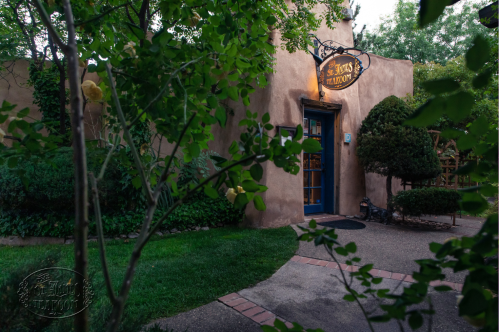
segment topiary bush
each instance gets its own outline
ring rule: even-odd
[[[441,215],[453,213],[460,209],[459,202],[461,198],[460,194],[455,190],[433,187],[428,188],[414,189],[406,191],[400,191],[392,198],[391,205],[394,210],[408,216],[420,216],[424,214],[433,215]]]
[[[402,125],[414,112],[403,100],[394,96],[389,96],[375,106],[363,121],[357,135],[357,148],[356,152],[360,163],[367,173],[371,172],[380,174],[387,177],[386,189],[389,203],[392,195],[391,188],[392,176],[403,180],[412,181],[434,178],[441,174],[442,170],[430,136],[425,128],[420,128]]]

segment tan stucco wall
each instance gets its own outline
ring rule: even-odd
[[[7,101],[12,104],[17,104],[17,106],[12,112],[12,117],[20,110],[26,107],[30,108],[30,112],[29,116],[40,121],[42,115],[38,110],[38,106],[33,104],[33,87],[27,85],[29,77],[28,70],[29,62],[25,60],[18,60],[12,63],[8,62],[1,65],[7,69],[0,72],[3,79],[0,82],[0,102]],[[98,139],[101,128],[100,124],[100,120],[102,105],[98,103],[88,103],[85,109],[85,135],[87,139]],[[98,84],[101,80],[96,73],[86,73],[84,80],[92,80]],[[0,126],[5,132],[10,122],[8,119],[4,124],[0,124]],[[6,139],[4,143],[9,144],[10,140]],[[51,62],[47,62],[47,66],[51,66]],[[29,123],[31,119],[25,118]],[[84,71],[80,68],[80,74]],[[68,82],[65,87],[69,88]],[[67,109],[70,109],[68,104]]]
[[[373,106],[386,97],[392,95],[403,97],[413,91],[412,62],[396,60],[371,55],[371,68],[366,71],[355,84],[341,91],[333,91],[325,89],[324,101],[342,104],[340,119],[340,154],[339,169],[334,170],[339,173],[339,183],[334,184],[339,187],[339,214],[350,215],[358,213],[360,200],[366,195],[371,198],[375,205],[386,206],[385,178],[372,174],[365,174],[363,169],[359,166],[356,154],[356,135],[363,120]],[[242,130],[236,124],[245,117],[245,110],[257,111],[261,115],[268,111],[271,116],[271,123],[275,126],[296,126],[302,123],[303,115],[301,98],[319,100],[315,64],[310,54],[301,51],[291,54],[279,48],[275,56],[277,60],[274,74],[268,76],[269,85],[263,90],[259,89],[250,96],[251,104],[248,108],[230,101],[228,105],[235,110],[235,116],[229,116],[227,129],[221,131],[218,139],[210,144],[211,148],[224,155],[233,140],[237,140]],[[263,195],[268,210],[259,213],[251,204],[246,208],[247,224],[256,227],[277,227],[303,221],[303,175],[302,171],[296,176],[288,174],[277,168],[268,161],[264,166],[265,174],[261,182],[270,188]],[[331,30],[324,25],[315,33],[322,41],[331,39],[347,46],[353,46],[352,22],[344,21],[335,25],[335,29]],[[352,143],[344,143],[344,133],[352,133]],[[393,192],[400,190],[399,181],[393,180]],[[274,34],[274,43],[280,45],[279,34]],[[367,56],[362,56],[363,65],[368,66]],[[317,11],[326,10],[318,6]],[[276,135],[275,129],[270,135]]]

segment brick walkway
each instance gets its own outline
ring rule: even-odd
[[[233,293],[217,299],[218,301],[235,310],[259,324],[262,325],[273,325],[276,318],[284,322],[290,329],[294,326],[291,323],[278,316],[270,311],[247,299],[237,293]],[[313,265],[331,269],[340,269],[347,272],[354,272],[358,271],[359,267],[353,265],[339,264],[327,261],[295,255],[290,261],[305,264]],[[380,277],[388,279],[399,280],[412,283],[416,281],[412,277],[412,275],[374,269],[368,272],[376,277]],[[433,287],[441,285],[445,285],[451,287],[453,290],[461,292],[463,286],[462,284],[445,281],[434,281],[429,284]]]

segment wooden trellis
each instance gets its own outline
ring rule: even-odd
[[[454,157],[439,157],[440,162],[443,172],[439,177],[432,179],[416,181],[412,182],[408,181],[401,181],[405,191],[407,186],[412,186],[410,188],[437,187],[456,190],[459,188],[465,188],[478,185],[478,183],[471,181],[471,177],[468,175],[460,175],[460,176],[452,174],[455,170],[469,162],[478,162],[478,159],[467,159],[459,160],[459,152],[454,140],[450,140],[441,151],[445,151],[449,146],[453,145],[455,153]],[[434,149],[436,152],[439,139],[440,131],[430,130],[428,132],[437,134],[434,145]],[[455,213],[451,215],[453,218],[453,225],[455,225]]]

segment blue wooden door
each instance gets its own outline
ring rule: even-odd
[[[325,142],[326,134],[326,117],[318,113],[306,112],[303,125],[304,131],[304,138],[312,138],[320,142],[323,149],[317,153],[303,153],[303,176],[304,198],[304,210],[305,214],[318,213],[325,212],[326,190],[325,176],[326,168],[326,146]]]

